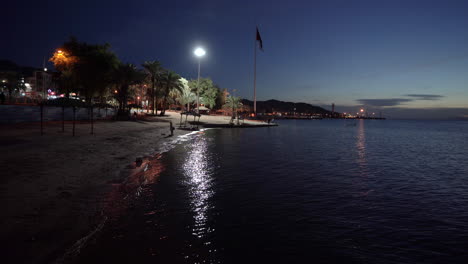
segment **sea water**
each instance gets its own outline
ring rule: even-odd
[[[468,261],[468,122],[458,121],[336,120],[279,120],[279,127],[243,129],[211,129],[195,134],[191,140],[184,141],[152,162],[145,176],[152,180],[146,182],[121,213],[111,219],[102,232],[78,256],[77,261],[168,263],[463,263]]]

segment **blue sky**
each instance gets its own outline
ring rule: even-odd
[[[208,55],[202,60],[202,76],[210,77],[223,88],[236,89],[238,94],[246,98],[253,98],[253,57],[255,25],[259,26],[265,50],[257,53],[257,92],[259,100],[272,99],[299,101],[329,107],[334,101],[337,110],[351,112],[363,106],[370,111],[383,111],[386,115],[397,118],[419,118],[423,117],[446,118],[468,116],[468,1],[220,1],[84,1],[16,1],[7,5],[0,22],[8,26],[4,35],[9,37],[1,41],[0,58],[9,59],[23,65],[41,66],[44,55],[48,56],[72,34],[80,40],[93,43],[108,42],[123,61],[140,65],[143,61],[158,59],[167,67],[190,79],[197,76],[197,62],[192,53],[194,46],[204,45]]]

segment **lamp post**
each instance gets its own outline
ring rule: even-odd
[[[46,100],[47,99],[46,92],[46,84],[47,68],[45,67],[44,66],[43,71],[42,77],[43,75],[42,82],[43,96],[43,100]]]
[[[206,53],[204,49],[200,47],[199,47],[194,50],[195,57],[196,56],[197,56],[199,61],[198,66],[198,72],[197,89],[197,113],[199,113],[199,91],[200,75],[200,71],[201,57],[203,57]]]

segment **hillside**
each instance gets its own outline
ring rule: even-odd
[[[260,113],[264,112],[269,113],[274,112],[295,112],[300,113],[321,114],[330,114],[331,112],[320,107],[305,103],[300,103],[286,102],[275,100],[268,100],[266,101],[257,101],[257,112]],[[248,100],[243,98],[242,103],[251,107],[253,107],[253,101]],[[296,110],[294,111],[294,107]]]

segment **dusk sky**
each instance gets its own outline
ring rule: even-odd
[[[236,89],[238,95],[251,100],[253,95],[253,57],[256,25],[258,25],[264,45],[264,52],[257,52],[257,94],[259,100],[274,99],[309,103],[330,108],[331,103],[335,102],[337,112],[356,111],[362,106],[371,111],[383,111],[385,115],[397,118],[416,118],[421,117],[444,118],[468,117],[468,1],[381,1],[375,0],[359,1],[179,1],[81,1],[12,1],[7,4],[3,3],[0,21],[3,26],[0,59],[8,59],[25,66],[41,66],[44,57],[49,58],[53,51],[72,35],[83,41],[91,43],[109,43],[122,61],[139,65],[146,60],[160,60],[166,68],[172,69],[187,79],[197,78],[197,62],[192,50],[198,45],[205,47],[207,54],[202,61],[201,72],[203,77],[211,77],[221,88]]]

